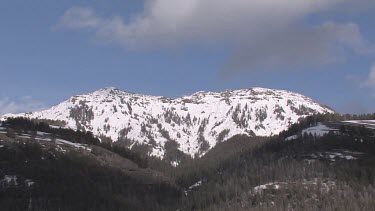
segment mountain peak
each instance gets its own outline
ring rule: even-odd
[[[119,89],[115,87],[109,86],[110,87],[105,87],[99,90],[108,91],[115,91],[119,90]]]
[[[90,94],[96,96],[106,97],[118,95],[118,96],[125,95],[137,95],[137,94],[129,92],[123,91],[115,87],[105,87],[88,94],[89,96]]]
[[[122,91],[115,87],[106,87],[102,88],[98,90],[93,92],[94,93],[109,93],[121,91],[122,93]]]
[[[217,144],[239,134],[251,136],[268,136],[275,135],[286,129],[292,124],[298,122],[299,118],[318,113],[335,113],[332,109],[317,103],[305,96],[293,92],[255,87],[241,90],[226,90],[222,92],[198,92],[192,95],[176,99],[128,93],[113,87],[106,87],[89,94],[76,96],[50,109],[44,111],[14,115],[8,117],[20,116],[29,118],[55,120],[65,122],[67,127],[89,131],[99,137],[109,137],[114,141],[118,141],[131,148],[137,145],[145,145],[152,156],[167,157],[165,148],[169,142],[176,142],[175,146],[181,151],[192,156],[197,155],[202,155]]]

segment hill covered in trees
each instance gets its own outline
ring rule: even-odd
[[[371,128],[358,124],[348,124],[342,121],[357,119],[351,116],[327,115],[316,115],[303,120],[278,136],[268,137],[253,137],[238,135],[225,142],[218,143],[215,147],[202,157],[194,159],[187,158],[176,167],[172,167],[167,159],[162,160],[148,156],[140,151],[128,151],[122,147],[99,142],[89,133],[52,128],[43,123],[20,119],[7,120],[0,130],[0,206],[6,210],[184,210],[372,210],[375,204],[375,143],[374,132]],[[300,132],[318,124],[324,124],[336,130],[321,135]],[[370,114],[359,119],[373,119]],[[285,139],[296,134],[301,134],[290,140]]]

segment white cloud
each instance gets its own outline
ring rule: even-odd
[[[11,100],[10,98],[6,97],[0,99],[0,116],[4,114],[11,113],[31,112],[45,109],[47,106],[43,103],[34,99],[30,96],[26,96],[16,100]]]
[[[362,83],[362,86],[368,87],[375,88],[375,63],[371,68],[369,74],[368,79]]]
[[[332,9],[351,1],[345,0],[229,0],[146,0],[143,11],[135,17],[127,22],[118,16],[108,18],[98,17],[91,8],[74,7],[66,11],[59,21],[58,26],[71,29],[86,29],[93,32],[97,40],[122,46],[128,49],[183,47],[190,44],[202,44],[206,46],[232,47],[236,51],[226,66],[230,69],[255,69],[265,64],[275,67],[279,65],[322,64],[338,61],[344,59],[345,52],[349,50],[359,54],[368,51],[367,45],[357,25],[353,23],[339,23],[327,22],[314,25],[307,24],[305,20],[310,16]]]

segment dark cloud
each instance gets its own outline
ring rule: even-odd
[[[304,65],[313,66],[340,62],[345,60],[346,51],[349,51],[362,54],[369,51],[357,25],[352,23],[339,24],[328,22],[321,25],[312,27],[292,27],[264,35],[262,39],[255,41],[251,39],[247,41],[243,42],[241,46],[237,47],[237,51],[232,57],[226,68],[228,70],[238,69],[255,70],[262,69],[289,68],[294,69]]]

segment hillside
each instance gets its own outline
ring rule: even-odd
[[[315,116],[304,120],[282,134],[301,134],[290,140],[285,140],[285,136],[266,138],[239,136],[234,137],[226,142],[220,143],[202,157],[178,166],[177,183],[187,188],[186,196],[183,200],[186,210],[315,210],[373,210],[375,195],[374,185],[375,181],[375,130],[370,127],[364,127],[358,124],[348,124],[344,122],[342,116],[334,115],[330,116]],[[322,124],[335,131],[319,135],[320,130],[314,130]],[[317,134],[301,133],[305,130]],[[337,117],[340,121],[331,121]],[[335,127],[341,128],[336,132]]]
[[[159,172],[146,167],[139,166],[134,159],[123,151],[110,150],[98,145],[78,143],[73,140],[67,140],[59,135],[19,127],[15,129],[7,127],[0,127],[0,202],[1,210],[128,210],[155,209],[162,210],[166,207],[171,208],[182,194],[181,190],[172,179]]]
[[[201,157],[187,160],[174,168],[167,162],[149,157],[139,157],[134,151],[101,143],[88,132],[51,128],[44,123],[38,123],[23,119],[9,119],[0,128],[0,206],[3,210],[183,210],[372,210],[375,202],[375,149],[373,121],[355,121],[336,115],[317,115],[303,119],[279,136],[267,137],[250,137],[246,135],[238,135],[218,144]],[[294,138],[286,140],[291,134],[295,134]],[[374,114],[367,117],[373,118]]]
[[[302,117],[319,113],[335,113],[332,109],[317,103],[311,99],[302,95],[288,91],[259,88],[253,88],[233,91],[213,92],[199,92],[192,95],[174,99],[123,92],[115,88],[105,88],[91,93],[72,97],[56,106],[44,111],[20,114],[5,114],[2,119],[9,117],[25,117],[33,119],[58,121],[60,126],[92,132],[96,136],[104,140],[110,139],[116,142],[120,142],[123,146],[132,148],[137,145],[144,145],[148,154],[160,157],[165,157],[168,146],[177,147],[180,151],[191,156],[204,154],[218,143],[240,134],[251,136],[269,136],[276,135],[298,121]]]

